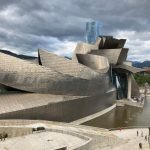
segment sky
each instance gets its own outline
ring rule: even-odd
[[[77,42],[85,40],[85,26],[86,22],[96,20],[100,21],[102,25],[101,32],[104,35],[112,35],[116,38],[128,38],[125,47],[130,49],[128,57],[128,60],[139,61],[150,60],[150,4],[150,0],[40,0],[0,0],[0,49],[5,49],[19,54],[23,54],[37,56],[37,48],[42,48],[63,56],[71,56]]]

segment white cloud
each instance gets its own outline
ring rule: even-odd
[[[72,56],[74,50],[76,46],[76,42],[70,41],[63,41],[65,42],[61,42],[57,45],[59,46],[57,50],[54,51],[55,54],[63,56],[70,56],[68,57]]]
[[[129,48],[129,52],[128,59],[134,61],[139,61],[150,60],[150,32],[144,32],[128,31],[117,31],[116,33],[116,37],[119,38],[126,38],[127,40],[125,46],[125,47]]]

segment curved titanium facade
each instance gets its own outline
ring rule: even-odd
[[[116,39],[112,37],[114,36],[101,36],[97,37],[95,44],[96,45],[98,46],[98,49],[112,49],[123,48],[125,44],[126,40],[127,39]]]
[[[14,119],[42,119],[58,121],[65,121],[67,122],[75,120],[100,111],[112,105],[116,97],[116,89],[113,85],[112,80],[113,73],[116,68],[110,67],[110,64],[114,64],[116,67],[123,64],[126,58],[128,50],[123,48],[125,41],[124,39],[117,40],[112,37],[103,36],[98,38],[95,44],[79,43],[76,48],[72,60],[67,59],[45,51],[46,50],[38,50],[38,56],[39,64],[33,63],[27,60],[20,59],[6,54],[0,53],[0,90],[6,89],[7,93],[0,95],[0,119],[7,119],[5,118]],[[8,88],[17,91],[14,93],[9,93]],[[121,76],[125,76],[126,78],[126,73],[121,72]],[[118,68],[119,71],[123,68]]]
[[[103,56],[94,55],[88,54],[77,54],[77,56],[79,63],[83,64],[84,65],[93,69],[94,70],[95,70],[100,73],[107,73],[109,69],[109,63],[107,58]]]
[[[81,64],[76,61],[67,59],[67,58],[57,56],[57,55],[50,53],[44,50],[39,49],[38,54],[39,52],[39,58],[41,65],[56,71],[63,74],[70,75],[72,76],[81,78],[90,80],[90,79],[98,77],[100,75],[97,72]]]
[[[72,59],[77,61],[78,60],[76,56],[76,54],[86,54],[90,52],[91,52],[92,49],[98,49],[98,46],[93,44],[83,43],[77,43],[77,45],[74,51],[73,57],[74,58]]]
[[[116,97],[116,93],[115,91],[111,91],[111,92],[103,94],[93,96],[89,97],[72,97],[49,95],[31,94],[15,95],[17,94],[4,95],[2,99],[0,99],[0,119],[29,119],[48,120],[55,121],[70,122],[75,120],[100,111],[106,108],[111,106],[114,102],[114,100]]]
[[[89,80],[78,78],[71,76],[62,74],[53,70],[49,68],[31,63],[27,61],[23,60],[4,54],[0,53],[0,71],[1,73],[0,78],[0,82],[4,85],[8,86],[25,91],[39,93],[59,94],[64,95],[64,94],[69,95],[92,95],[105,92],[107,90],[108,86],[104,86],[107,87],[100,90],[101,86],[102,86],[106,84],[107,85],[109,78],[108,76],[100,75],[97,77],[93,79]]]
[[[136,73],[141,72],[144,70],[140,68],[138,68],[124,64],[120,64],[122,65],[113,66],[114,69],[119,72],[127,72]]]
[[[126,49],[122,48],[124,49],[120,48],[118,49],[107,49],[95,50],[91,50],[90,54],[104,56],[107,58],[108,58],[108,59],[110,63],[115,65],[118,64],[119,64],[125,61],[127,57],[128,49]]]

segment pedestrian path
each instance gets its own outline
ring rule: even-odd
[[[115,150],[130,150],[128,149],[136,150],[140,149],[139,147],[139,143],[142,143],[142,150],[148,150],[150,149],[148,140],[149,139],[145,140],[145,136],[149,137],[148,136],[149,132],[148,128],[138,128],[136,129],[127,129],[117,130],[111,131],[113,134],[120,138],[124,140],[124,142],[120,144],[115,145],[117,146],[110,147],[106,147],[102,150],[110,150],[108,149]],[[137,132],[138,130],[138,134]]]

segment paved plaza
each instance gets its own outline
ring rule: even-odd
[[[16,137],[11,139],[7,139],[6,141],[2,141],[0,144],[0,149],[3,150],[39,150],[54,150],[63,147],[67,147],[67,149],[75,149],[78,147],[79,147],[87,141],[83,139],[78,137],[66,134],[55,132],[39,132],[41,133],[37,133],[20,137]]]
[[[0,134],[1,132],[2,134],[4,130],[8,134],[8,138],[2,141],[0,141],[0,150],[55,150],[63,148],[61,147],[65,147],[69,150],[74,150],[72,149],[81,150],[98,150],[104,147],[120,143],[120,139],[116,136],[114,135],[106,129],[91,127],[79,125],[71,125],[64,123],[53,122],[49,121],[21,120],[6,120],[2,121],[1,119],[0,124],[1,124],[0,129]],[[31,132],[31,129],[36,129],[43,126],[44,130]]]
[[[140,149],[139,147],[139,143],[142,143],[142,150],[150,150],[149,146],[148,137],[149,132],[148,128],[140,128],[126,129],[122,129],[114,130],[110,131],[106,129],[91,127],[79,125],[70,125],[65,123],[61,123],[48,121],[44,121],[18,120],[11,120],[13,121],[3,120],[5,121],[0,121],[0,122],[2,126],[0,126],[0,133],[2,132],[3,128],[3,127],[8,128],[7,133],[11,136],[4,141],[0,141],[0,150],[29,150],[27,149],[36,150],[55,150],[59,148],[66,147],[67,147],[67,150],[74,150],[72,149],[81,150],[100,150],[98,149],[107,150],[130,150],[128,149],[136,150]],[[40,131],[36,131],[32,133],[30,133],[26,132],[26,130],[35,128],[39,128],[37,127],[43,127],[47,130]],[[18,135],[16,133],[14,137],[10,135],[17,131],[19,130]],[[147,136],[147,140],[146,141],[145,136]],[[20,127],[24,128],[21,131],[20,129],[22,128]],[[12,132],[11,133],[12,128],[14,128]],[[137,132],[138,130],[138,134],[137,136]]]
[[[150,149],[149,146],[148,140],[145,140],[145,136],[148,136],[149,133],[148,128],[138,128],[136,129],[126,129],[111,131],[111,133],[112,133],[118,137],[126,141],[123,142],[123,143],[115,145],[116,146],[112,146],[103,148],[103,150],[129,150],[129,149],[136,150],[140,149],[139,147],[139,143],[142,143],[142,150],[148,150]],[[137,134],[137,130],[138,132],[138,137]]]

